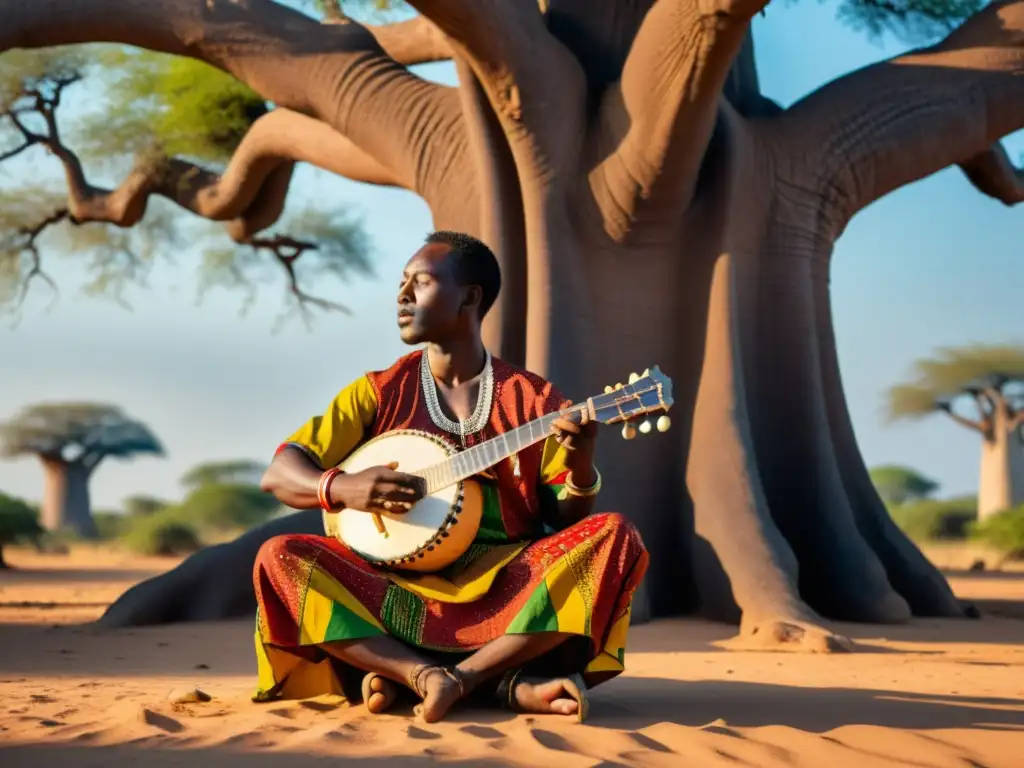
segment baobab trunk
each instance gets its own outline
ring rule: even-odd
[[[1011,428],[1010,423],[1013,417],[1003,403],[991,416],[991,425],[982,442],[978,507],[978,519],[984,519],[1024,504],[1024,441],[1022,441],[1020,428]]]
[[[81,463],[41,457],[44,471],[44,488],[41,515],[41,524],[47,530],[53,532],[71,531],[82,537],[89,538],[95,537],[96,529],[91,512],[90,494],[88,486],[91,470]]]

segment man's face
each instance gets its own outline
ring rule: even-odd
[[[449,246],[441,242],[424,245],[407,264],[403,273],[397,298],[398,304],[398,323],[402,340],[409,345],[427,342],[438,342],[449,338],[460,331],[466,316],[468,294],[466,288],[458,284],[452,271],[449,258]],[[468,311],[476,311],[471,305]]]

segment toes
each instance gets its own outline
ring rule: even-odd
[[[560,698],[550,702],[551,713],[563,715],[575,715],[578,709],[578,704],[574,699]]]
[[[557,679],[534,685],[534,692],[546,703],[550,704],[566,693],[566,689],[562,680]]]
[[[386,682],[384,678],[380,676],[376,676],[372,678],[369,686],[371,691],[381,693],[385,692]]]
[[[381,713],[387,704],[387,698],[381,691],[372,693],[367,702],[367,707],[372,713],[376,714]]]

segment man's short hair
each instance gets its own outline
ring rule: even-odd
[[[486,315],[496,300],[501,288],[501,273],[497,259],[489,247],[476,238],[464,233],[449,231],[435,231],[426,237],[426,244],[444,244],[448,246],[454,275],[461,286],[476,285],[481,287],[482,293],[480,308],[481,319]]]

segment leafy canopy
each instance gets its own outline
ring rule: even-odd
[[[914,375],[911,381],[893,386],[888,393],[888,416],[892,419],[920,417],[941,409],[949,408],[953,400],[961,395],[970,394],[989,388],[1004,391],[1014,402],[1018,397],[1018,387],[1024,383],[1024,346],[1016,345],[976,345],[939,349],[933,357],[919,360],[913,366]]]
[[[241,459],[202,463],[187,471],[181,478],[181,483],[187,488],[194,490],[205,486],[238,483],[253,485],[257,485],[260,478],[266,470],[267,465],[253,460]]]
[[[125,457],[141,454],[163,455],[163,447],[153,433],[142,423],[130,418],[115,406],[98,403],[42,403],[26,407],[8,422],[0,424],[0,458],[34,454],[71,461],[91,456],[96,457],[116,456]]]
[[[158,498],[145,495],[134,495],[125,498],[122,502],[123,516],[132,517],[143,517],[155,514],[172,505],[170,502]]]
[[[940,487],[937,482],[908,467],[888,465],[874,468],[870,470],[871,479],[879,494],[887,505],[901,505],[911,501],[923,500],[929,497]]]
[[[89,258],[91,281],[83,288],[87,294],[108,296],[130,309],[123,295],[129,286],[143,286],[155,259],[193,246],[203,254],[198,297],[217,287],[244,290],[243,312],[252,306],[260,285],[278,280],[285,266],[287,296],[308,316],[308,306],[343,310],[341,305],[305,294],[299,286],[328,276],[344,280],[373,274],[370,242],[359,217],[339,206],[319,207],[316,201],[289,206],[276,224],[245,243],[232,242],[219,223],[205,221],[160,198],[150,198],[143,221],[126,231],[107,223],[77,224],[71,221],[61,163],[44,152],[46,141],[56,139],[82,161],[89,183],[114,189],[134,166],[172,155],[216,172],[222,171],[250,126],[272,106],[236,79],[199,61],[106,45],[10,52],[0,57],[0,162],[9,173],[0,185],[0,307],[17,308],[35,280],[56,287],[43,268],[44,257],[63,254]],[[280,246],[284,236],[289,243],[301,244],[302,257],[289,264],[286,259],[296,248]],[[51,180],[26,164],[19,174],[18,163],[34,161],[53,172]],[[83,104],[68,105],[75,88],[91,97]],[[53,112],[61,133],[56,137],[46,119],[46,108]]]

